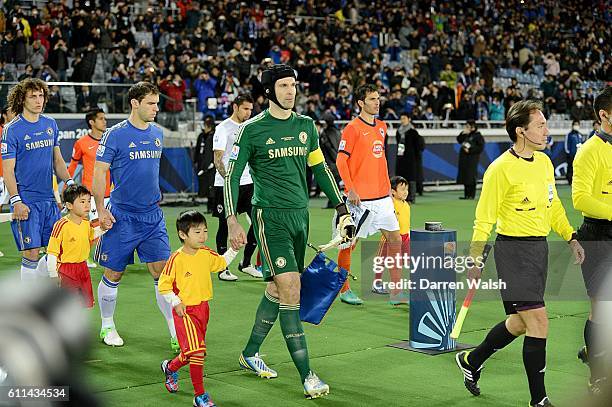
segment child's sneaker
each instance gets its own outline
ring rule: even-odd
[[[166,377],[165,384],[166,389],[171,393],[175,393],[179,390],[178,381],[178,372],[173,372],[168,368],[169,360],[164,360],[161,364],[161,369]]]
[[[217,406],[215,405],[207,391],[203,394],[199,395],[194,398],[193,402],[193,406],[196,407],[213,407]]]

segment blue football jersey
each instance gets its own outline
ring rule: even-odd
[[[28,122],[22,115],[18,115],[8,124],[4,127],[1,147],[2,159],[15,159],[15,175],[18,186],[18,192],[24,203],[55,200],[53,192],[53,156],[54,147],[59,146],[59,133],[56,121],[52,118],[41,114],[37,122]]]
[[[97,160],[110,164],[111,181],[115,187],[111,193],[110,201],[113,208],[129,212],[149,212],[157,206],[161,199],[161,193],[159,185],[159,175],[163,136],[162,129],[152,122],[145,131],[134,127],[127,119],[107,129],[100,142],[97,152]]]

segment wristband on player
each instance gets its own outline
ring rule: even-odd
[[[10,197],[9,202],[11,205],[15,205],[17,203],[22,202],[22,200],[18,193],[17,194]]]
[[[348,208],[346,204],[345,203],[341,203],[337,205],[335,209],[337,213],[338,217],[349,214]]]
[[[572,242],[574,240],[578,240],[578,237],[577,232],[573,232],[570,239],[569,238],[568,244]]]
[[[75,184],[74,180],[72,178],[68,178],[70,179],[66,180],[66,182],[65,182],[67,186],[70,186]]]

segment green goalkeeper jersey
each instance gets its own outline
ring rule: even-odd
[[[224,186],[224,199],[227,216],[235,215],[240,177],[247,163],[249,164],[252,178],[254,182],[254,193],[252,204],[257,207],[264,208],[300,209],[307,208],[309,199],[306,172],[310,153],[319,151],[318,134],[313,119],[292,112],[290,117],[285,120],[275,118],[266,110],[242,124],[238,131],[235,143],[232,148]],[[310,165],[317,164],[311,156]]]

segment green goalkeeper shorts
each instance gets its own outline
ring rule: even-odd
[[[263,276],[265,281],[271,281],[275,275],[290,272],[302,272],[304,268],[304,260],[309,228],[309,214],[308,209],[290,209],[260,208],[254,207],[252,213],[252,222],[256,239],[267,266],[263,268]]]

